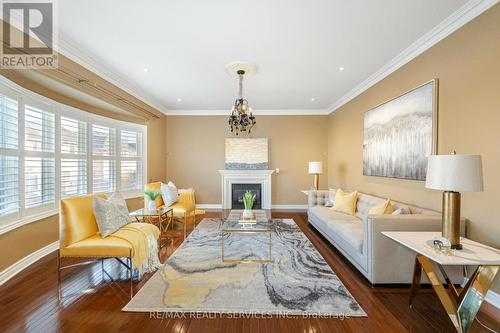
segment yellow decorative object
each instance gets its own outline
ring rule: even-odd
[[[193,191],[189,193],[179,193],[179,200],[168,207],[173,209],[173,213],[175,217],[182,221],[184,225],[184,237],[186,237],[186,229],[189,217],[194,226],[196,223],[196,214],[204,214],[204,211],[195,209],[195,192]],[[156,182],[154,183],[150,183],[145,185],[145,190],[160,190],[161,188],[162,182]],[[164,204],[163,200],[160,195],[160,197],[156,199],[157,207],[162,207]],[[147,206],[148,199],[145,195],[145,203]]]
[[[389,204],[388,204],[384,213],[384,214],[389,215],[393,213],[395,210],[396,212],[397,207],[389,201]]]
[[[93,258],[100,258],[102,259],[112,257],[118,258],[123,257],[127,257],[128,265],[120,261],[129,271],[130,277],[130,295],[133,296],[132,271],[132,259],[134,254],[138,254],[142,257],[142,250],[134,249],[135,240],[127,237],[119,230],[115,233],[105,238],[101,238],[98,233],[98,229],[93,211],[92,200],[93,195],[87,195],[85,196],[62,199],[60,202],[60,219],[59,223],[60,233],[60,247],[57,253],[59,297],[61,292],[60,288],[61,284],[60,270],[78,265],[61,266],[61,258],[66,257]],[[157,231],[150,230],[157,240],[159,236],[159,230],[154,226]],[[106,195],[99,194],[100,197],[107,199]],[[117,234],[122,236],[120,237],[114,236]],[[151,227],[146,227],[148,231]]]
[[[132,257],[133,263],[136,268],[141,269],[147,264],[149,251],[148,240],[149,236],[157,240],[160,236],[160,232],[159,228],[152,224],[148,223],[131,223],[121,228],[109,237],[118,238],[129,242],[132,247]]]
[[[371,215],[384,215],[390,202],[390,201],[388,198],[387,200],[380,204],[372,207],[369,211],[368,214]]]
[[[334,206],[330,209],[337,211],[349,214],[354,215],[356,211],[356,205],[358,196],[358,192],[356,191],[353,192],[348,194],[344,193],[341,189],[338,189],[335,196],[335,201]]]

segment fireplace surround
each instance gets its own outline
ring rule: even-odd
[[[271,197],[272,181],[271,176],[274,170],[219,170],[221,177],[222,207],[224,209],[232,209],[232,184],[260,184],[261,188],[261,209],[271,209]]]

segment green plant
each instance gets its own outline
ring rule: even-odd
[[[149,200],[154,201],[162,194],[158,191],[152,190],[146,190],[144,193]]]
[[[250,191],[246,191],[244,195],[243,196],[243,200],[245,209],[249,210],[252,209],[256,196],[256,195],[251,193]]]

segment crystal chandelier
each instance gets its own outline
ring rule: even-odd
[[[256,123],[255,118],[252,113],[252,109],[249,105],[247,100],[243,98],[243,79],[246,71],[239,69],[237,73],[239,77],[239,96],[235,101],[231,111],[231,114],[228,120],[231,132],[237,135],[241,132],[244,133],[251,133],[251,130]]]

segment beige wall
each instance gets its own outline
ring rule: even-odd
[[[57,241],[59,237],[58,226],[58,215],[31,223],[1,235],[0,238],[0,271],[5,269],[17,261],[43,247]],[[165,157],[166,141],[166,117],[164,116],[159,119],[151,120],[148,124],[148,179],[154,180],[162,180],[166,178],[166,161]],[[142,204],[142,198],[126,200],[130,209],[139,208]]]
[[[210,204],[221,204],[221,193],[220,176],[217,170],[224,169],[224,160],[225,138],[231,137],[227,122],[227,116],[170,116],[167,122],[167,177],[180,187],[194,187],[196,191],[196,197],[197,203]],[[311,188],[313,177],[307,174],[308,161],[323,160],[325,171],[327,167],[327,116],[257,116],[257,124],[252,132],[252,137],[265,137],[269,139],[269,169],[280,168],[280,173],[273,176],[273,183],[272,204],[305,204],[308,200],[299,190]],[[320,179],[320,186],[326,186],[327,182],[326,172]]]
[[[424,182],[420,182],[362,176],[363,115],[365,111],[424,82],[434,78],[439,78],[439,124],[438,151],[441,155],[455,150],[459,153],[481,154],[483,158],[483,166],[485,189],[484,193],[462,193],[462,215],[470,220],[468,227],[469,238],[500,248],[500,224],[498,214],[498,205],[500,196],[500,17],[500,4],[496,6],[445,39],[420,56],[397,71],[329,116],[329,185],[345,187],[400,200],[409,203],[440,210],[441,202],[441,192],[425,189]],[[500,282],[494,288],[500,291]]]

